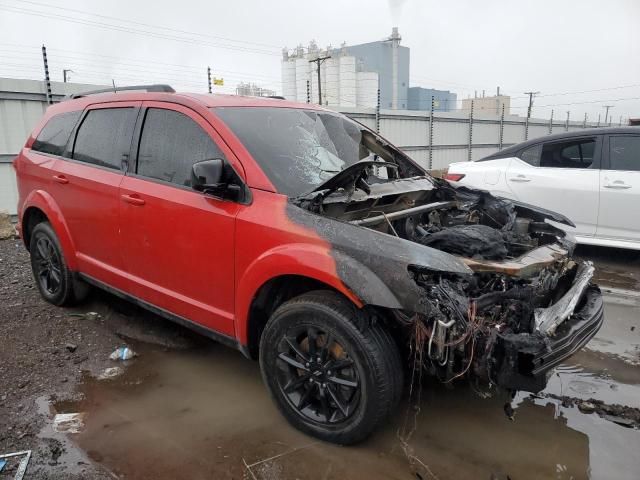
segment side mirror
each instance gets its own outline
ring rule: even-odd
[[[215,195],[222,195],[226,189],[226,184],[222,183],[224,167],[224,161],[221,159],[210,159],[193,164],[191,174],[191,187],[195,190]]]

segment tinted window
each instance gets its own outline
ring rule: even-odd
[[[613,136],[609,138],[609,149],[611,169],[615,170],[636,171],[640,171],[640,136]]]
[[[258,107],[219,107],[214,110],[242,142],[278,191],[290,196],[296,196],[310,192],[348,166],[363,159],[395,161],[392,152],[377,141],[375,135],[360,125],[342,115],[329,112],[288,108]],[[374,176],[384,179],[385,175],[378,175],[372,172]],[[375,170],[387,170],[380,168]]]
[[[540,166],[540,160],[543,144],[539,144],[527,148],[520,153],[519,158],[529,164],[533,166]]]
[[[589,168],[593,163],[596,141],[595,139],[581,139],[579,140],[569,140],[562,142],[557,142],[544,144],[540,159],[540,166],[544,167],[561,168]]]
[[[80,111],[61,113],[53,117],[49,120],[37,137],[33,144],[32,149],[36,151],[57,155],[62,155],[70,135],[82,112]]]
[[[170,110],[152,108],[147,111],[139,147],[137,173],[146,176],[189,187],[191,183],[191,168],[194,163],[204,160],[217,158],[224,159],[224,155],[206,132],[194,121],[184,114]]]
[[[127,159],[129,154],[135,117],[133,108],[108,108],[106,109],[97,109],[89,111],[79,128],[74,145],[73,158],[77,160],[109,168],[120,169],[122,165],[122,161]]]

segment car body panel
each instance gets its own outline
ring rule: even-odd
[[[479,161],[454,163],[449,166],[449,174],[463,174],[459,184],[490,190],[494,195],[519,200],[563,213],[576,224],[576,228],[560,227],[574,234],[578,243],[640,250],[640,217],[633,214],[633,207],[640,199],[640,171],[614,171],[609,168],[609,137],[624,135],[639,136],[640,132],[636,127],[595,129],[551,135],[527,141],[499,152]],[[553,143],[564,140],[578,140],[582,137],[598,137],[594,160],[594,168],[556,168],[533,166],[517,157],[523,150],[540,143]],[[498,177],[497,184],[486,179]]]

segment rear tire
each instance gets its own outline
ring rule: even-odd
[[[35,226],[31,234],[29,251],[31,256],[31,263],[33,275],[41,295],[46,301],[58,306],[69,306],[77,303],[85,298],[89,290],[89,286],[80,280],[76,280],[67,265],[57,236],[48,222],[42,222]]]
[[[383,325],[372,321],[343,297],[331,291],[314,291],[299,296],[283,304],[273,313],[264,330],[260,344],[260,362],[263,379],[281,412],[295,428],[325,441],[341,444],[351,444],[361,441],[371,434],[395,408],[402,393],[404,374],[397,346]]]

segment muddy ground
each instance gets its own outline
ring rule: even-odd
[[[32,449],[26,479],[161,479],[184,478],[309,479],[384,478],[396,479],[435,478],[523,479],[640,478],[640,431],[638,426],[640,407],[640,253],[584,247],[577,254],[596,261],[598,280],[606,291],[606,325],[585,349],[556,370],[547,389],[538,396],[517,393],[505,415],[505,395],[481,391],[463,383],[451,389],[433,381],[424,381],[419,403],[406,401],[383,429],[361,445],[345,448],[317,442],[295,431],[281,418],[261,382],[258,366],[237,353],[104,293],[96,292],[78,309],[60,309],[42,302],[33,284],[27,254],[18,240],[0,241],[0,454]],[[86,412],[81,433],[55,433],[52,424],[54,414]],[[110,352],[124,343],[139,353],[138,357],[123,364],[108,359]],[[0,474],[0,480],[14,477],[19,460],[14,457]],[[99,380],[106,367],[123,366],[122,376]],[[398,432],[414,431],[404,449]],[[98,319],[72,316],[92,311],[101,314]]]

